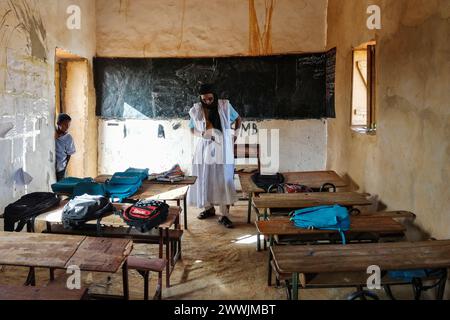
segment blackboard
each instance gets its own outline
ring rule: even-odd
[[[97,115],[104,118],[125,119],[161,119],[188,118],[189,109],[199,100],[197,92],[200,83],[214,83],[220,98],[228,99],[242,117],[247,120],[270,119],[315,119],[335,117],[334,102],[335,58],[336,50],[323,53],[258,57],[202,58],[94,58],[94,74],[97,97]]]

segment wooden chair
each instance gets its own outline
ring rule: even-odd
[[[260,144],[234,144],[234,159],[257,159],[257,165],[236,165],[236,173],[242,172],[245,173],[251,173],[245,171],[254,167],[257,172],[261,172],[260,149]]]
[[[162,273],[166,267],[166,261],[163,259],[159,259],[155,258],[151,259],[139,257],[131,256],[127,258],[126,270],[123,271],[128,273],[128,270],[135,270],[143,277],[144,281],[144,299],[148,301],[149,295],[149,280],[150,272],[158,272],[158,282],[155,294],[153,300],[162,300]],[[129,298],[128,284],[124,284],[124,296]]]

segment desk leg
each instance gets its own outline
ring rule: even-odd
[[[253,193],[251,192],[249,193],[248,208],[248,219],[247,223],[250,224],[251,224],[251,217],[252,205]]]
[[[32,286],[32,287],[36,286],[35,273],[35,269],[34,267],[30,267],[26,282],[25,283],[24,285],[27,286]]]
[[[267,221],[268,219],[268,209],[265,209],[264,212],[264,221]],[[263,236],[264,251],[265,250],[267,250],[267,244],[265,236]]]
[[[270,235],[270,247],[268,251],[269,251],[268,262],[268,285],[269,287],[272,286],[272,268],[271,264],[272,260],[272,256],[270,248],[272,248],[274,243],[274,236],[272,235]]]
[[[183,203],[184,222],[184,229],[187,230],[188,230],[187,213],[187,198],[188,197],[184,196]]]
[[[257,244],[257,252],[260,252],[261,250],[260,238],[260,234],[261,233],[257,232],[257,240],[256,238],[257,242],[256,240]],[[258,214],[257,217],[257,221],[260,221],[260,218]]]
[[[299,277],[298,273],[293,273],[292,276],[292,296],[291,294],[292,300],[298,300],[298,285]]]
[[[127,261],[125,261],[122,267],[123,286],[123,290],[124,300],[129,300],[129,291],[128,272],[128,266]]]
[[[161,228],[159,228],[159,259],[163,259],[163,252],[164,238],[163,229]]]
[[[166,257],[166,288],[170,288],[170,284],[171,268],[171,264],[170,259],[171,261],[170,252],[170,243],[169,232],[169,228],[167,228],[165,229],[165,233]]]
[[[436,295],[437,300],[443,300],[445,291],[445,288],[448,276],[448,272],[446,268],[445,271],[442,272],[444,273],[442,276],[439,283],[437,291],[437,297]]]

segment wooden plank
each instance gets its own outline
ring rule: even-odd
[[[104,226],[120,229],[122,229],[122,232],[127,232],[129,227],[123,220],[119,215],[110,214],[102,219],[101,223],[103,227]],[[36,223],[43,222],[48,222],[54,224],[62,224],[62,207],[57,211],[55,210],[49,213],[42,214],[36,218]],[[169,207],[169,213],[168,218],[166,223],[170,220],[174,220],[176,216],[180,214],[182,208],[178,207]],[[113,204],[118,209],[125,209],[132,205],[128,204]],[[85,224],[93,227],[98,223],[95,221],[90,221]]]
[[[242,191],[246,193],[263,193],[266,191],[265,190],[260,188],[255,185],[251,178],[252,175],[250,174],[245,174],[239,173],[239,177]]]
[[[181,181],[173,182],[175,183],[160,181],[154,180],[150,180],[144,181],[144,184],[160,184],[177,185],[181,186],[186,185],[193,185],[196,183],[197,179],[197,177],[195,176],[185,176],[185,179]]]
[[[59,288],[51,287],[42,287],[8,286],[0,286],[0,300],[14,301],[19,300],[35,301],[58,300],[81,300],[85,296],[87,292],[87,288],[83,288],[79,290],[70,290],[64,287]]]
[[[161,181],[153,180],[144,180],[143,183],[144,186],[147,185],[163,184],[164,185],[176,185],[180,186],[191,185],[195,184],[197,180],[197,176],[186,176],[185,175],[184,180],[175,182],[174,183]],[[96,183],[105,183],[105,181],[112,178],[112,175],[101,175],[94,179]]]
[[[101,238],[87,237],[81,244],[75,253],[66,264],[65,267],[67,268],[71,266],[78,266],[82,271],[116,273],[131,252],[133,245],[132,241],[127,239],[107,238]]]
[[[339,188],[340,187],[346,187],[347,183],[334,171],[312,171],[310,172],[294,172],[282,173],[285,177],[286,183],[293,183],[305,185],[311,188],[320,188],[326,183],[330,183],[334,185]]]
[[[163,228],[163,229],[167,228],[171,228],[175,223],[177,219],[178,218],[179,218],[181,212],[181,208],[179,207],[172,207],[169,209],[169,213],[168,217],[165,222],[159,225],[159,228]]]
[[[389,217],[358,217],[351,217],[351,225],[350,229],[347,233],[367,233],[390,234],[404,233],[407,229],[400,223]],[[266,221],[257,221],[256,224],[258,232],[264,235],[313,235],[330,234],[337,233],[337,231],[329,230],[309,230],[296,227],[287,217],[283,219],[279,219]]]
[[[172,184],[174,185],[166,184],[150,184],[146,185],[143,185],[135,195],[130,198],[135,199],[151,199],[165,201],[171,201],[182,200],[186,197],[189,187],[190,186],[183,186]]]
[[[376,212],[362,213],[358,216],[365,216],[363,217],[370,216],[382,217],[401,218],[409,218],[413,219],[417,217],[416,216],[414,213],[407,211],[389,211],[387,212]]]
[[[428,241],[412,243],[411,242],[344,245],[306,246],[277,246],[271,248],[274,259],[280,272],[287,273],[297,272],[302,273],[358,272],[367,270],[367,267],[371,265],[378,265],[383,270],[397,270],[427,268],[445,268],[450,267],[450,241]]]
[[[0,232],[0,265],[5,265],[31,267],[54,268],[64,268],[66,263],[76,251],[78,247],[86,237],[74,236],[51,235],[28,233],[10,233]]]
[[[334,205],[336,204],[344,206],[358,206],[371,205],[371,201],[367,200],[367,195],[353,192],[339,192],[337,193],[326,192],[322,193],[302,193],[280,194],[261,194],[257,197],[253,197],[253,203],[258,209],[271,208],[303,208],[326,205]]]
[[[289,172],[281,173],[285,176],[286,183],[292,183],[305,185],[311,188],[319,189],[326,183],[331,183],[338,187],[346,187],[347,183],[334,171],[312,171],[310,172]],[[239,174],[240,182],[242,187],[242,191],[246,193],[263,193],[266,191],[257,187],[251,179],[251,175],[247,174]]]

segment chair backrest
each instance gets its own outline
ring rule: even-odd
[[[237,159],[243,159],[241,158],[250,159],[257,159],[258,172],[261,172],[260,150],[260,145],[258,144],[235,144],[234,147],[234,158]]]

